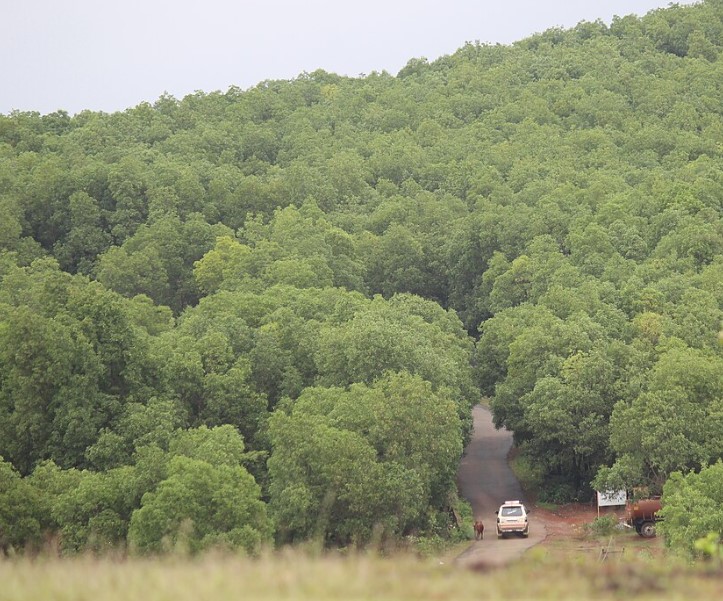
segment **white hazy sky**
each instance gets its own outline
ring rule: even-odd
[[[552,27],[572,27],[584,20],[602,19],[608,25],[614,15],[643,15],[652,9],[667,7],[670,2],[655,0],[201,0],[0,0],[0,113],[6,114],[13,110],[48,112],[63,109],[73,114],[85,109],[110,112],[123,110],[144,101],[153,102],[165,92],[179,98],[195,91],[226,91],[231,84],[246,89],[266,79],[291,79],[319,68],[339,74],[354,76],[385,70],[395,75],[410,59],[424,57],[430,60],[452,53],[468,41],[509,44]]]

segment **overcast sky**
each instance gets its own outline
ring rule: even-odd
[[[394,75],[412,58],[435,59],[454,52],[468,41],[509,44],[552,27],[572,27],[581,21],[600,19],[609,24],[614,15],[643,15],[652,9],[668,7],[668,1],[645,0],[200,0],[0,0],[0,114],[14,110],[48,112],[63,109],[73,114],[85,109],[110,112],[123,110],[144,101],[153,102],[165,92],[179,98],[195,91],[226,91],[231,84],[246,89],[266,79],[291,79],[317,69],[352,76],[385,70]]]

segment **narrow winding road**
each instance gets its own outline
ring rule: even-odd
[[[544,539],[546,534],[544,520],[535,520],[535,511],[530,516],[530,533],[528,538],[516,537],[497,539],[495,531],[496,516],[495,512],[504,501],[515,499],[525,501],[519,483],[509,467],[507,457],[512,444],[512,435],[507,430],[495,430],[490,410],[478,404],[473,410],[474,432],[458,470],[457,479],[461,495],[470,502],[476,519],[481,519],[485,525],[485,535],[483,540],[473,542],[468,549],[456,558],[456,562],[463,565],[503,565],[519,557],[528,549]]]

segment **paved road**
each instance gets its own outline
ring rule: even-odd
[[[505,430],[495,430],[491,414],[487,408],[477,405],[473,410],[474,432],[458,470],[457,480],[461,495],[470,502],[476,519],[481,519],[485,525],[485,536],[483,541],[476,541],[454,561],[463,565],[503,565],[521,556],[525,550],[542,541],[546,534],[545,526],[542,520],[535,520],[535,511],[530,517],[530,534],[528,538],[512,537],[497,540],[495,529],[496,517],[495,512],[505,500],[518,499],[525,502],[519,483],[507,464],[507,456],[512,444],[512,434]]]

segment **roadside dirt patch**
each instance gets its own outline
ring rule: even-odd
[[[586,528],[597,516],[597,510],[588,505],[578,504],[570,504],[561,506],[553,510],[535,507],[535,514],[537,518],[544,521],[546,526],[547,534],[544,542],[552,542],[563,539],[566,540],[584,537],[587,533]]]
[[[538,508],[537,518],[544,521],[547,535],[539,545],[551,554],[570,557],[584,555],[591,556],[600,560],[614,560],[626,556],[656,557],[664,554],[664,545],[661,537],[648,539],[641,537],[631,530],[620,527],[610,534],[596,535],[590,527],[598,516],[597,508],[583,504],[570,504],[557,507],[553,510]],[[600,516],[613,515],[619,523],[625,514],[623,509],[602,511]]]

